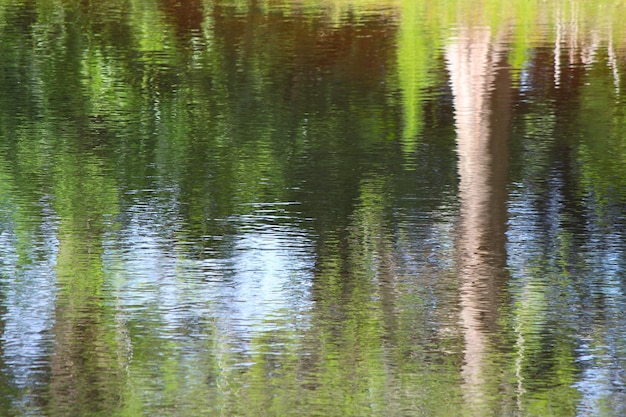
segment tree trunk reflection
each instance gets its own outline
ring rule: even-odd
[[[452,42],[446,52],[454,99],[457,140],[460,207],[460,230],[458,246],[460,279],[460,317],[465,343],[463,373],[466,400],[473,411],[479,404],[486,407],[489,402],[486,397],[496,389],[487,379],[487,375],[495,375],[490,370],[490,353],[493,348],[490,336],[495,333],[497,327],[499,298],[503,281],[506,256],[505,245],[508,156],[507,142],[510,116],[510,73],[504,65],[506,57],[501,43],[494,40],[489,29],[483,28],[461,29],[457,39]]]

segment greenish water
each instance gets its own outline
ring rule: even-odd
[[[462,2],[360,1],[229,3],[195,0],[12,1],[0,1],[0,416],[622,416],[626,414],[626,108],[623,91],[626,80],[625,3],[527,0]]]

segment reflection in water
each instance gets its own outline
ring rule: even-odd
[[[243,2],[186,0],[67,2],[0,2],[0,410],[0,415],[101,416],[490,416],[616,416],[625,412],[626,270],[626,155],[623,151],[625,103],[619,89],[625,49],[613,15],[623,2],[501,2],[395,2]]]
[[[311,267],[308,263],[311,243],[304,231],[291,224],[294,218],[285,210],[293,204],[274,203],[260,206],[248,215],[232,217],[222,220],[232,228],[231,235],[218,237],[212,235],[213,241],[198,258],[190,257],[188,244],[177,237],[164,235],[161,231],[177,220],[166,213],[159,213],[155,210],[168,210],[163,201],[151,199],[143,204],[137,204],[129,210],[129,219],[117,240],[108,245],[124,248],[122,253],[111,251],[107,256],[107,262],[118,269],[115,280],[118,308],[130,314],[126,320],[137,314],[150,314],[165,327],[177,328],[175,322],[184,318],[185,314],[201,315],[202,310],[229,323],[242,340],[248,340],[254,332],[264,330],[265,323],[290,314],[298,316],[307,308],[309,302],[306,297]]]
[[[493,39],[489,28],[460,28],[454,40],[447,46],[446,55],[454,98],[457,141],[461,222],[459,235],[461,318],[465,341],[464,362],[462,374],[466,385],[464,394],[468,402],[480,406],[488,405],[487,395],[493,395],[488,386],[495,370],[490,361],[491,352],[495,347],[491,339],[497,332],[498,311],[506,257],[504,235],[506,228],[506,182],[508,171],[508,145],[510,111],[510,78],[507,73],[505,51],[500,43]],[[479,410],[473,410],[469,415],[475,415]]]
[[[56,296],[54,268],[58,244],[56,233],[58,225],[49,203],[45,198],[33,205],[22,192],[16,189],[10,175],[10,169],[0,161],[0,253],[1,325],[2,335],[0,344],[2,353],[0,380],[2,396],[0,410],[22,409],[35,402],[41,394],[41,387],[45,382],[50,368],[49,357]],[[44,214],[42,219],[36,214],[40,211]],[[36,412],[42,414],[40,408]]]
[[[55,171],[57,192],[54,207],[59,217],[58,235],[58,249],[55,268],[58,291],[55,307],[54,338],[54,349],[50,360],[49,401],[46,407],[46,414],[57,415],[68,415],[81,408],[85,414],[100,415],[113,413],[117,407],[114,400],[120,396],[121,385],[115,381],[120,381],[121,374],[114,328],[108,325],[109,317],[106,307],[107,294],[103,291],[104,277],[102,261],[104,233],[111,228],[118,207],[116,187],[101,171],[101,161],[85,152],[80,155],[69,152],[61,157]],[[80,146],[73,142],[70,146]]]

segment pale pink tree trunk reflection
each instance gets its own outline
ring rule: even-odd
[[[458,245],[460,280],[460,318],[465,344],[463,369],[464,391],[471,414],[488,405],[489,393],[495,389],[493,377],[495,371],[492,365],[493,348],[490,336],[495,332],[500,292],[504,275],[506,215],[506,177],[508,169],[508,136],[510,113],[510,85],[509,72],[505,65],[504,44],[494,39],[489,28],[461,28],[446,50],[446,57],[454,101],[457,142],[460,206],[460,229]]]

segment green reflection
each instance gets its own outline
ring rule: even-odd
[[[110,415],[118,408],[122,385],[122,365],[114,321],[111,312],[107,310],[102,259],[102,242],[106,230],[111,228],[111,220],[117,210],[117,194],[115,183],[105,177],[97,160],[90,160],[86,155],[66,154],[61,156],[58,166],[55,207],[60,218],[58,234],[59,243],[56,268],[59,291],[57,298],[55,324],[53,330],[57,341],[51,364],[50,394],[49,412],[55,416],[69,413],[97,415]]]
[[[404,123],[402,144],[404,152],[408,155],[415,153],[419,136],[422,132],[424,122],[424,102],[428,97],[428,88],[435,86],[436,82],[434,78],[437,59],[441,55],[442,35],[445,36],[446,25],[437,20],[441,15],[437,5],[433,4],[409,1],[402,2],[397,52],[398,60],[398,75],[403,97]]]
[[[242,2],[121,0],[98,2],[55,1],[3,2],[0,6],[0,219],[4,250],[0,303],[2,408],[54,415],[369,415],[574,415],[588,412],[585,400],[598,385],[584,372],[596,366],[609,373],[623,350],[623,324],[613,312],[623,307],[622,288],[610,280],[623,274],[624,127],[622,97],[624,2],[521,1],[435,2]],[[52,257],[57,290],[54,312],[39,344],[26,348],[36,365],[16,360],[22,314],[11,295],[42,271]],[[451,79],[461,73],[448,52],[455,45],[484,54],[473,89],[460,93]],[[256,294],[236,293],[264,272],[275,300],[289,299],[278,309],[256,304]],[[300,276],[278,261],[282,250],[311,268]],[[619,374],[601,387],[612,394],[625,382]],[[584,349],[593,350],[599,365],[585,363]],[[300,279],[308,286],[299,293],[288,285]],[[485,100],[479,105],[462,108],[467,98]],[[613,403],[592,410],[611,415]]]

